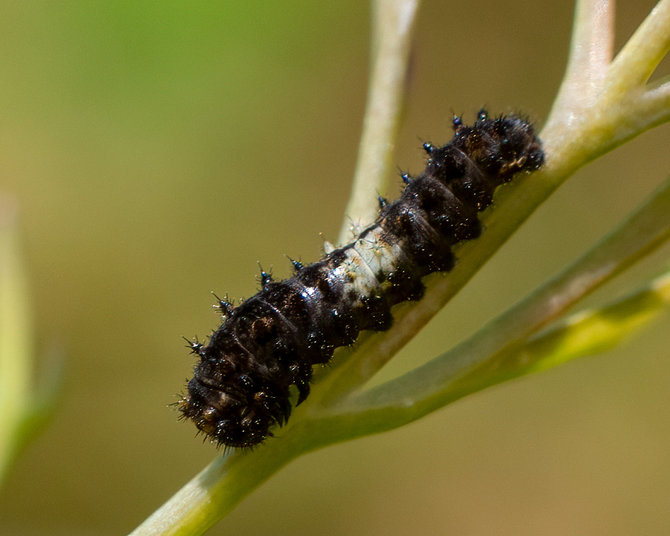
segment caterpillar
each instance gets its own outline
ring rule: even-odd
[[[188,340],[190,349],[199,359],[185,393],[177,404],[183,418],[192,419],[197,428],[220,447],[253,447],[272,435],[271,427],[285,424],[291,412],[290,385],[298,390],[297,405],[309,395],[313,365],[328,363],[337,347],[351,345],[362,330],[385,331],[393,324],[392,306],[406,300],[420,300],[424,292],[422,278],[431,273],[451,271],[455,261],[451,246],[478,237],[483,229],[477,214],[491,205],[494,191],[519,173],[536,171],[545,163],[542,146],[530,122],[518,116],[491,117],[483,109],[472,126],[466,126],[458,115],[453,120],[454,137],[445,145],[438,147],[426,142],[423,147],[428,156],[425,170],[417,177],[402,174],[405,187],[399,199],[391,203],[380,196],[378,217],[350,243],[329,252],[318,261],[307,266],[292,260],[295,270],[293,277],[275,282],[268,273],[261,271],[262,290],[236,307],[226,300],[217,300],[224,321],[205,344]]]

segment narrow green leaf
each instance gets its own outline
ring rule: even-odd
[[[12,198],[0,197],[0,204],[0,485],[3,480],[17,453],[20,441],[19,433],[25,413],[30,388],[32,328],[28,309],[27,288],[27,281],[18,250],[16,227],[17,207]]]

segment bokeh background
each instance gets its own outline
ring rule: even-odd
[[[130,531],[217,454],[212,446],[194,438],[194,428],[169,408],[193,364],[179,336],[205,335],[218,324],[209,290],[244,298],[256,292],[257,260],[280,276],[290,272],[284,254],[311,260],[320,255],[320,234],[336,238],[350,186],[365,103],[369,56],[369,6],[361,0],[260,2],[4,1],[0,23],[0,190],[14,194],[20,202],[22,246],[30,278],[38,348],[62,347],[67,355],[64,395],[53,421],[20,458],[0,497],[0,534],[34,535],[122,534]],[[616,351],[478,393],[401,430],[325,449],[296,460],[259,489],[210,534],[273,535],[323,534],[594,535],[666,534],[670,519],[670,353],[667,317]],[[549,109],[565,65],[572,14],[572,3],[538,0],[452,2],[426,0],[418,21],[408,100],[395,160],[402,169],[422,169],[421,140],[448,140],[451,112],[474,114],[482,104],[495,112],[523,110],[541,124]],[[446,350],[555,272],[594,242],[646,196],[668,174],[668,126],[655,129],[585,168],[546,203],[439,317],[382,372],[388,378]],[[622,44],[654,4],[650,0],[620,1],[616,41]],[[593,299],[606,299],[666,266],[667,248]]]

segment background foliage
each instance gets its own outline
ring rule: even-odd
[[[0,148],[0,189],[14,193],[20,201],[23,245],[30,278],[39,348],[56,343],[68,349],[65,395],[54,420],[20,460],[0,496],[1,531],[11,534],[116,534],[130,530],[213,457],[213,448],[193,439],[194,429],[166,408],[192,368],[179,335],[205,334],[216,325],[209,290],[240,297],[254,294],[257,259],[280,275],[289,273],[283,253],[309,260],[320,255],[319,231],[334,240],[349,190],[364,107],[368,66],[369,19],[366,2],[342,1],[330,4],[305,1],[189,4],[174,2],[7,2],[0,24],[2,122]],[[667,417],[669,367],[666,323],[616,351],[482,393],[400,430],[314,453],[291,464],[246,501],[226,522],[227,533],[256,534],[449,533],[496,534],[662,534],[667,524],[670,428]],[[564,69],[572,14],[571,5],[543,0],[536,2],[425,3],[419,17],[409,100],[395,160],[402,169],[421,169],[420,140],[445,141],[451,111],[473,115],[482,104],[495,112],[521,110],[540,121],[547,113]],[[668,126],[652,130],[580,172],[539,211],[432,324],[382,372],[377,382],[413,367],[461,339],[584,250],[645,197],[667,174]],[[623,43],[654,3],[621,1],[617,11],[618,43]],[[668,255],[667,247],[627,277],[653,273]]]

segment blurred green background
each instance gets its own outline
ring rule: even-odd
[[[4,1],[0,23],[0,191],[13,193],[20,201],[23,251],[29,272],[39,349],[59,344],[67,354],[65,393],[54,420],[22,456],[0,496],[0,534],[121,534],[130,531],[217,454],[169,409],[193,364],[179,336],[205,335],[218,324],[209,290],[239,298],[255,293],[258,260],[282,277],[290,272],[284,254],[312,261],[320,254],[320,232],[335,240],[348,194],[364,110],[369,56],[369,7],[361,0],[260,2]],[[670,369],[667,316],[638,339],[605,356],[598,356],[480,393],[401,430],[326,449],[293,462],[247,500],[210,534],[277,535],[323,534],[594,535],[667,534],[670,512]],[[420,140],[448,140],[451,112],[473,115],[482,104],[494,112],[524,111],[542,124],[564,71],[572,14],[572,3],[547,0],[444,2],[427,0],[419,16],[407,106],[395,158],[400,169],[421,170]],[[666,125],[648,133],[584,169],[545,204],[440,316],[382,372],[387,378],[441,352],[469,334],[579,254],[637,204],[667,175],[670,131]],[[624,0],[619,5],[617,43],[623,43],[654,3]],[[593,300],[607,298],[665,266],[667,248]]]

